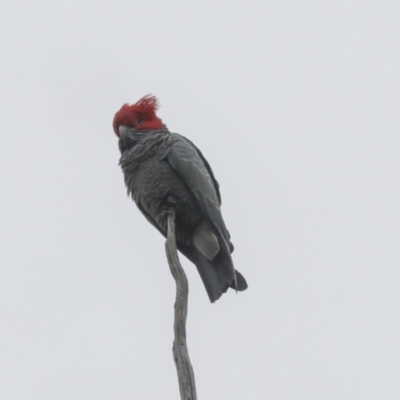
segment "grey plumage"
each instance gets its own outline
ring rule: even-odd
[[[181,135],[169,132],[167,128],[144,130],[134,129],[121,125],[119,131],[121,156],[120,164],[124,173],[126,188],[138,207],[151,224],[155,226],[165,237],[167,233],[167,221],[164,211],[171,207],[175,208],[177,248],[196,265],[212,303],[216,300],[230,287],[239,290],[245,290],[248,286],[243,276],[234,269],[231,253],[233,249],[228,231],[221,214],[221,198],[218,184],[207,161],[194,144]]]

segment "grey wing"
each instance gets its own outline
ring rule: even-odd
[[[222,217],[220,206],[220,200],[219,187],[208,163],[198,149],[188,140],[179,134],[171,133],[171,147],[166,159],[192,193],[203,214],[215,231],[221,242],[221,246],[225,253],[230,257],[230,246],[229,235]]]
[[[222,202],[220,193],[219,184],[215,177],[213,172],[207,160],[202,153],[189,139],[182,137],[185,140],[193,146],[204,163],[205,166],[213,182],[216,193],[219,201],[219,205],[221,205],[221,201]]]

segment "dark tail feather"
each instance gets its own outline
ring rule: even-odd
[[[196,260],[195,264],[208,294],[209,298],[212,303],[219,299],[223,293],[227,291],[229,284],[222,285],[220,278],[216,269],[211,261],[199,253],[196,257],[195,256]]]
[[[194,262],[202,279],[210,299],[212,303],[219,299],[223,293],[225,293],[232,284],[234,285],[234,275],[232,272],[232,266],[228,259],[221,253],[216,256],[212,262],[195,249],[193,253]]]
[[[230,286],[231,288],[236,290],[239,291],[243,291],[247,289],[248,287],[247,283],[245,279],[241,273],[239,271],[235,270],[236,274],[236,282],[237,284],[235,288],[234,285]]]
[[[178,244],[178,249],[191,261],[195,264],[208,294],[209,298],[212,303],[219,299],[228,289],[230,287],[235,290],[242,291],[247,289],[247,283],[244,277],[239,272],[234,270],[232,266],[232,262],[229,256],[221,252],[211,261],[203,255],[196,249],[194,247]],[[235,274],[236,276],[236,284],[235,281]]]
[[[232,267],[229,259],[221,253],[216,256],[213,261],[210,260],[203,255],[196,249],[194,247],[178,244],[178,249],[191,261],[196,265],[211,302],[214,302],[220,298],[234,282],[234,276]]]

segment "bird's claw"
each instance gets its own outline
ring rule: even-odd
[[[167,219],[170,215],[174,217],[173,218],[175,217],[175,210],[171,208],[166,208],[168,209],[164,209],[161,213],[163,219]]]

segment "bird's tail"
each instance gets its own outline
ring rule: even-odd
[[[234,290],[243,291],[248,287],[245,278],[237,271],[233,270],[231,258],[221,251],[212,261],[210,260],[193,247],[185,246],[178,246],[179,250],[196,265],[211,302],[213,303],[221,297],[221,295],[227,291],[229,287],[233,288]]]
[[[241,273],[239,271],[235,270],[236,276],[236,287],[232,286],[230,287],[238,291],[243,291],[247,289],[248,287],[247,283],[245,279]]]

